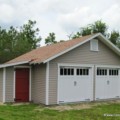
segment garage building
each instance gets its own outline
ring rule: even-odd
[[[100,33],[89,35],[75,39],[46,46],[41,47],[31,51],[12,60],[0,66],[0,102],[29,102],[31,101],[35,103],[41,103],[47,105],[65,103],[71,102],[90,101],[109,99],[119,99],[120,97],[120,50],[115,46]]]

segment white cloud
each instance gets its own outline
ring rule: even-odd
[[[64,30],[65,28],[68,32],[72,30],[74,30],[72,31],[78,30],[79,27],[82,27],[88,24],[89,23],[90,23],[98,19],[100,19],[100,18],[97,14],[93,14],[90,8],[91,7],[87,7],[85,6],[86,7],[76,8],[75,8],[73,12],[66,14],[62,14],[64,15],[59,16],[58,20],[62,26]]]
[[[12,6],[5,4],[0,4],[0,21],[4,23],[8,23],[13,21],[14,17],[14,8],[13,10]]]
[[[115,1],[115,3],[110,5],[109,3],[109,5],[107,4],[106,10],[103,6],[104,11],[99,9],[99,7],[97,8],[96,6],[96,12],[94,8],[95,7],[88,6],[84,6],[79,8],[75,8],[72,12],[65,14],[61,14],[58,19],[59,22],[63,28],[64,29],[69,33],[72,33],[74,31],[78,31],[80,27],[83,27],[87,25],[88,24],[95,22],[96,20],[100,20],[100,19],[104,21],[107,25],[109,25],[110,30],[114,29],[119,30],[120,30],[120,23],[119,25],[120,17],[120,4],[117,4]],[[101,2],[103,2],[102,0]]]
[[[108,24],[111,29],[113,29],[120,30],[120,23],[119,25],[120,19],[120,5],[118,4],[114,4],[107,10],[106,10],[102,17],[103,17],[104,21]]]
[[[93,22],[99,19],[101,19],[106,22],[110,27],[111,25],[111,29],[115,28],[120,30],[120,23],[119,25],[120,18],[120,14],[119,16],[120,10],[120,1],[118,0],[100,0],[102,1],[96,0],[68,0],[20,0],[0,0],[0,23],[2,26],[5,25],[15,25],[19,26],[23,24],[30,19],[35,20],[37,21],[37,25],[40,29],[40,33],[43,39],[47,36],[49,32],[55,32],[57,37],[57,39],[67,39],[67,35],[77,30],[81,27]]]

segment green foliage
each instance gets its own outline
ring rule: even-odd
[[[109,40],[115,45],[117,45],[120,41],[119,42],[120,38],[119,40],[120,34],[119,32],[114,30],[113,32],[112,30]]]
[[[91,32],[94,33],[99,33],[99,32],[103,34],[104,35],[106,35],[107,27],[106,23],[105,23],[100,20],[97,21],[89,26],[91,26]]]
[[[95,33],[99,33],[99,32],[103,34],[104,35],[106,35],[107,27],[106,23],[105,23],[100,20],[96,21],[95,22],[84,27],[81,27],[79,32],[78,32],[71,36],[73,37],[70,38],[74,39],[75,38],[80,38],[78,37],[89,35]]]
[[[61,40],[58,42],[65,42],[65,40]]]
[[[56,39],[55,34],[56,33],[49,33],[49,35],[45,40],[45,44],[49,45],[52,44],[56,43],[58,42],[54,39]]]
[[[105,23],[100,20],[99,20],[95,21],[95,22],[84,27],[81,27],[79,32],[75,33],[71,38],[73,39],[74,38],[78,38],[82,36],[89,35],[95,33],[99,33],[99,32],[103,34],[104,35],[106,35],[107,27],[106,23]]]
[[[91,27],[87,26],[88,27],[82,27],[81,30],[81,35],[84,36],[89,35],[93,32],[92,31]]]
[[[35,49],[37,47],[37,43],[41,41],[41,37],[38,34],[39,30],[37,27],[36,29],[34,28],[36,23],[37,22],[33,21],[29,20],[27,24],[25,24],[19,28],[14,28],[12,25],[8,30],[0,28],[0,63],[2,63],[12,59],[33,49]]]
[[[81,37],[81,33],[79,32],[78,32],[72,36],[72,40],[73,39]]]
[[[69,36],[72,37],[68,39],[71,39],[78,38],[82,36],[89,35],[95,33],[101,33],[105,36],[108,37],[109,40],[115,45],[119,48],[120,48],[120,33],[117,31],[113,31],[110,33],[107,32],[108,28],[109,27],[105,24],[107,23],[105,23],[101,20],[96,20],[98,21],[93,22],[95,23],[89,24],[86,26],[79,29],[81,30],[76,33]]]

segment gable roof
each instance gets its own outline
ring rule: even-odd
[[[29,61],[27,62],[31,64],[41,63],[45,63],[65,53],[83,44],[92,39],[97,37],[98,38],[102,41],[115,52],[120,56],[120,50],[108,40],[100,33],[95,34],[89,35],[82,37],[67,41],[54,44],[38,48],[29,52],[18,57],[14,59],[7,62],[6,64],[11,64],[13,65],[15,63],[21,63],[25,61]]]

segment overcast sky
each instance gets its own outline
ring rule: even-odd
[[[82,27],[97,20],[102,20],[108,24],[110,28],[111,29],[120,30],[120,0],[0,0],[0,26],[7,28],[12,25],[15,26],[20,26],[30,19],[31,20],[36,20],[37,22],[37,26],[40,30],[40,34],[43,39],[51,32],[55,32],[57,40],[59,40],[68,39],[67,35],[75,31],[78,31],[80,27]]]

